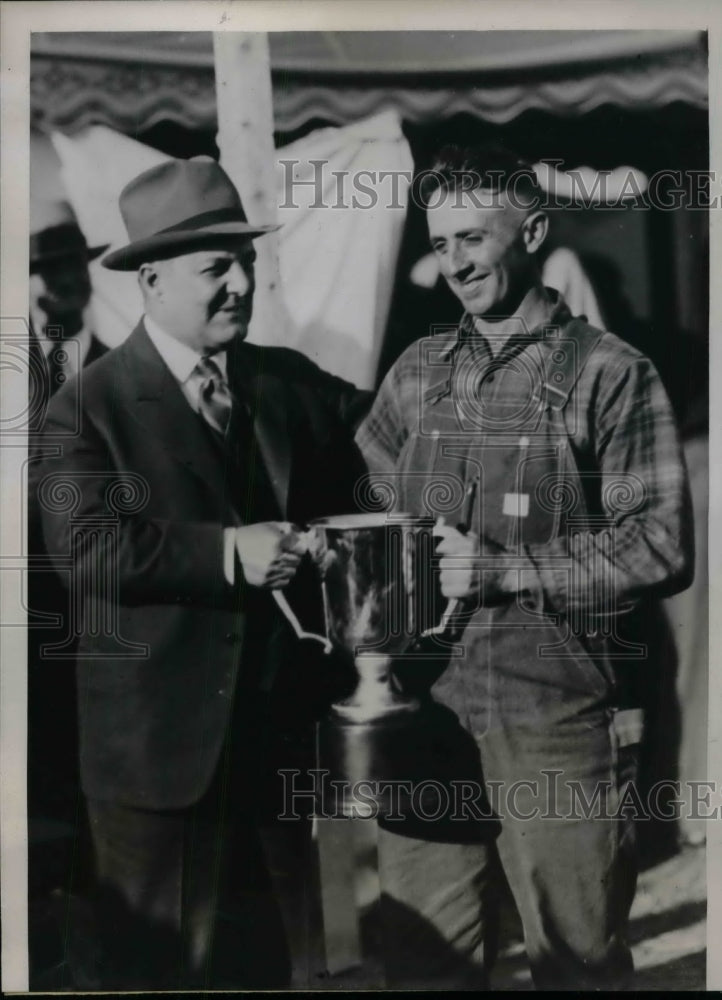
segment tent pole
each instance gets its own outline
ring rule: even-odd
[[[261,224],[277,222],[273,107],[268,33],[217,32],[213,35],[218,125],[217,141],[223,166],[240,193],[249,221]],[[317,824],[317,847],[322,880],[321,897],[324,930],[325,966],[331,974],[361,964],[358,916],[354,900],[354,865],[349,866],[349,840],[338,837],[338,822],[319,820]],[[308,875],[291,869],[300,863],[290,840],[268,830],[262,838],[270,867],[282,878],[273,879],[286,924],[293,965],[293,987],[310,987],[321,971],[320,958],[309,941],[307,903],[304,888]],[[285,314],[281,291],[277,234],[273,233],[256,241],[256,290],[249,339],[266,344],[284,344]]]
[[[267,33],[217,32],[213,35],[218,125],[217,141],[221,163],[240,193],[249,221],[259,224],[271,224],[277,222],[274,129],[269,46]],[[277,233],[273,233],[256,240],[256,290],[249,339],[266,344],[284,344],[285,312],[281,294]]]

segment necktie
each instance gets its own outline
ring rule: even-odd
[[[198,401],[199,413],[221,441],[224,452],[224,466],[230,499],[245,523],[278,517],[278,508],[263,461],[258,451],[252,414],[242,395],[232,394],[216,362],[208,355],[199,360],[194,371],[201,380]]]
[[[204,418],[218,433],[225,436],[230,418],[233,401],[232,395],[217,363],[210,356],[202,356],[195,369],[201,379],[199,394],[199,411]]]

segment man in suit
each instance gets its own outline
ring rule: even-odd
[[[49,560],[43,542],[37,498],[31,490],[28,507],[28,688],[28,756],[29,870],[31,913],[31,962],[46,970],[59,961],[59,943],[50,914],[58,890],[68,890],[82,878],[76,862],[76,821],[79,786],[77,758],[77,718],[73,660],[74,642],[70,632],[67,594]],[[88,325],[86,315],[91,293],[88,265],[108,247],[89,247],[69,203],[35,193],[31,196],[29,251],[29,443],[31,485],[42,454],[41,435],[49,399],[64,382],[108,351]]]
[[[138,176],[121,193],[120,204],[131,242],[103,259],[105,267],[137,271],[146,313],[130,337],[86,372],[79,406],[71,382],[50,401],[45,441],[62,443],[62,456],[44,463],[40,491],[47,548],[60,563],[71,560],[72,589],[80,623],[78,666],[81,777],[90,819],[97,878],[94,918],[98,961],[94,972],[84,960],[85,984],[104,988],[283,985],[289,980],[280,927],[261,914],[254,901],[274,910],[261,865],[257,829],[263,817],[280,811],[269,776],[275,763],[294,761],[292,747],[303,744],[314,705],[314,667],[273,602],[272,591],[293,582],[310,593],[295,524],[350,508],[358,467],[347,423],[362,396],[294,351],[245,344],[254,291],[253,240],[274,228],[250,224],[231,181],[214,160],[167,161]]]
[[[107,246],[89,247],[68,202],[38,197],[31,200],[29,263],[29,314],[34,351],[40,364],[34,365],[30,375],[41,383],[30,388],[42,394],[45,401],[70,377],[105,353],[107,348],[86,323],[86,312],[91,296],[91,285],[88,264],[106,250]],[[39,416],[44,412],[44,406],[37,406],[36,411]]]

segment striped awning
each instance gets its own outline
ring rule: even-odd
[[[276,130],[293,131],[315,118],[342,125],[391,109],[412,122],[435,121],[463,112],[494,123],[506,123],[531,108],[559,115],[580,116],[605,103],[641,111],[679,102],[702,109],[707,105],[707,63],[705,36],[699,32],[657,31],[529,31],[409,32],[286,32],[270,34]],[[211,33],[35,33],[31,50],[31,100],[33,123],[44,130],[56,129],[71,132],[90,124],[104,124],[125,133],[138,133],[165,119],[193,128],[215,128],[216,118],[212,39]]]

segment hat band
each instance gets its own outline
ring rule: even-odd
[[[63,254],[86,253],[88,249],[86,241],[80,229],[75,224],[61,224],[30,235],[29,244],[31,260],[41,258],[45,256],[55,256]]]
[[[222,223],[232,222],[247,223],[247,219],[242,209],[238,208],[227,208],[214,210],[199,214],[186,219],[181,222],[158,231],[155,235],[183,231],[200,229]]]

